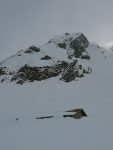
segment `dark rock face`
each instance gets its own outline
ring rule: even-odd
[[[85,48],[87,48],[89,44],[89,43],[86,37],[82,34],[80,36],[70,42],[70,46],[73,50],[74,48],[74,54],[78,59],[82,54],[82,52],[85,52]]]
[[[35,52],[39,52],[40,50],[41,49],[37,47],[32,45],[32,46],[29,47],[29,49]]]
[[[6,73],[3,67],[0,67],[0,76],[3,75],[7,74]]]
[[[59,64],[52,66],[36,67],[31,67],[27,65],[26,65],[19,69],[17,73],[15,74],[11,80],[12,81],[20,80],[16,83],[20,84],[23,84],[25,80],[26,81],[32,82],[36,80],[39,81],[47,79],[51,77],[53,77],[57,76],[61,73],[63,65],[63,63],[62,63],[60,64]]]
[[[72,34],[72,37],[69,33],[65,33],[65,36],[60,37],[61,39],[61,43],[58,39],[58,42],[55,38],[55,40],[53,39],[48,42],[49,43],[53,42],[51,43],[53,43],[58,47],[68,50],[69,53],[70,49],[73,49],[74,50],[74,54],[70,54],[73,56],[77,58],[80,58],[81,55],[83,60],[84,59],[89,59],[91,58],[87,55],[88,56],[83,56],[82,57],[82,52],[86,52],[86,48],[88,47],[89,43],[88,39],[87,38],[83,33],[79,33],[78,35],[74,37]],[[71,58],[70,55],[69,57]]]
[[[23,53],[28,53],[39,52],[40,50],[41,49],[35,46],[31,46]]]
[[[46,55],[40,59],[43,60],[48,60],[52,59],[50,56]]]
[[[58,46],[61,48],[66,49],[66,43],[58,43]]]
[[[75,79],[76,75],[75,66],[77,62],[78,61],[74,61],[73,63],[68,64],[66,68],[64,68],[62,75],[61,81],[62,80],[66,82],[69,82]]]
[[[82,68],[82,65],[77,66],[77,60],[73,61],[72,63],[68,63],[64,61],[61,62],[52,66],[36,67],[32,67],[27,65],[27,64],[20,68],[13,76],[11,80],[12,81],[16,81],[16,83],[21,85],[25,83],[26,81],[28,82],[39,81],[47,79],[53,77],[55,77],[61,74],[61,76],[60,80],[64,81],[65,82],[70,82],[74,80],[75,80],[76,77],[80,77],[78,78],[84,77],[84,74],[87,74],[91,72],[92,71],[90,67],[86,69]],[[81,71],[80,70],[84,72],[82,73],[78,72]]]

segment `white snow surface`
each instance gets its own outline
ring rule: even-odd
[[[92,73],[88,75],[81,79],[77,79],[74,81],[67,83],[59,80],[58,77],[45,80],[40,82],[26,83],[23,86],[17,85],[13,82],[9,83],[0,84],[0,146],[0,150],[71,150],[75,149],[80,150],[113,150],[113,53],[103,48],[97,46],[91,43],[87,49],[87,50],[91,58],[90,60],[79,60],[79,63],[85,66],[90,66],[92,69]],[[3,62],[2,64],[6,64],[13,70],[17,65],[21,66],[25,60],[32,65],[46,65],[42,63],[51,64],[53,60],[43,61],[37,59],[47,52],[51,57],[55,57],[54,62],[56,57],[60,60],[66,58],[66,51],[62,49],[55,48],[55,55],[51,48],[47,44],[45,50],[43,47],[43,52],[39,52],[39,54],[24,54],[20,57],[15,56],[8,60]],[[83,108],[88,116],[81,119],[76,120],[71,118],[62,118],[61,115],[67,110],[74,109],[76,108]],[[34,118],[42,116],[47,116],[50,115],[54,115],[57,117],[48,119],[41,120],[37,120]],[[18,122],[15,118],[19,118]],[[19,59],[21,58],[21,62]]]
[[[58,44],[59,43],[68,42],[66,41],[70,38],[75,39],[81,35],[83,33],[70,33],[72,34],[68,33],[66,33],[61,35],[55,36],[50,40],[52,44],[53,43]]]
[[[14,70],[18,69],[26,64],[30,65],[31,66],[40,66],[38,67],[46,66],[50,66],[54,64],[58,61],[61,61],[66,59],[67,55],[67,54],[66,50],[59,48],[54,47],[56,46],[46,45],[45,46],[41,46],[41,51],[37,52],[29,53],[23,53],[27,50],[23,50],[17,53],[17,54],[10,57],[1,63],[2,66],[6,66],[10,71],[16,71]],[[49,60],[40,60],[46,55],[48,55],[53,58]],[[19,56],[20,55],[22,56]]]

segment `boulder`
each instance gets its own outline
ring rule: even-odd
[[[50,56],[46,55],[40,59],[43,60],[48,60],[52,59]]]

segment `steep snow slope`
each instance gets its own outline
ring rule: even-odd
[[[0,103],[0,149],[3,150],[38,150],[52,150],[50,149],[59,150],[70,150],[74,149],[83,150],[112,150],[113,148],[113,108],[112,110],[113,102],[113,89],[113,67],[112,69],[113,61],[113,55],[112,51],[109,51],[94,44],[90,43],[86,50],[90,56],[90,60],[78,58],[78,65],[82,63],[83,67],[89,66],[92,68],[92,72],[90,74],[86,74],[84,78],[75,78],[75,80],[71,82],[67,83],[60,81],[58,76],[56,77],[41,81],[38,81],[31,83],[28,82],[20,86],[14,82],[7,83],[5,82],[0,85],[0,96],[1,94]],[[79,107],[84,109],[88,115],[88,117],[77,120],[70,118],[62,118],[61,115],[63,112],[70,109],[79,108]],[[55,115],[55,118],[41,120],[37,120],[34,118],[44,115]],[[63,51],[63,54],[57,56],[58,59],[68,59],[67,55],[63,49],[59,49]],[[13,59],[7,60],[8,67],[14,67],[13,61],[17,62],[13,56]],[[55,54],[52,55],[52,49],[45,50],[49,51],[52,58]],[[48,65],[55,62],[51,60],[47,60]],[[33,53],[33,60],[36,56]],[[23,56],[23,61],[27,62],[26,61]],[[43,63],[37,62],[41,65]],[[19,120],[15,121],[17,117]],[[29,57],[30,53],[26,56]],[[36,59],[36,61],[42,61]],[[18,62],[19,66],[21,64]],[[42,57],[42,55],[38,57]],[[60,58],[58,57],[63,56]]]

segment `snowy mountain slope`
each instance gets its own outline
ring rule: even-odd
[[[93,71],[89,74],[85,74],[84,78],[77,77],[71,82],[64,82],[58,79],[60,75],[61,77],[61,74],[55,77],[40,81],[28,82],[20,86],[14,82],[5,81],[0,84],[0,96],[1,94],[0,103],[0,149],[3,150],[32,150],[52,150],[50,149],[59,150],[67,150],[71,149],[86,150],[113,150],[113,132],[112,128],[113,124],[113,98],[113,67],[112,69],[113,62],[113,55],[112,51],[107,50],[89,42],[89,45],[86,49],[86,51],[90,57],[90,59],[81,59],[81,57],[77,58],[74,55],[71,60],[67,57],[67,53],[66,49],[60,48],[53,44],[47,43],[43,46],[39,48],[42,50],[38,52],[29,53],[25,53],[22,51],[17,54],[14,57],[2,62],[2,66],[7,66],[8,70],[14,71],[26,63],[32,66],[37,65],[42,67],[46,65],[50,66],[56,64],[59,58],[60,61],[64,60],[69,63],[77,59],[77,66],[82,65],[83,68],[87,68],[90,67]],[[88,116],[81,119],[77,120],[70,118],[62,118],[61,115],[66,110],[74,109],[76,108],[83,108]],[[54,115],[57,117],[48,119],[41,120],[37,120],[34,118],[41,116],[47,116],[50,115]],[[52,59],[48,60],[44,60],[39,59],[46,55],[51,56]],[[6,76],[10,78],[9,73],[0,77]],[[53,51],[53,47],[55,48],[55,52]],[[17,122],[16,118],[20,118]],[[23,56],[16,56],[20,54]],[[21,60],[21,63],[18,62]]]
[[[109,42],[109,43],[105,45],[106,48],[111,51],[112,50],[113,52],[113,42]]]
[[[88,48],[89,43],[86,37],[81,33],[75,34],[66,34],[62,36],[55,37],[43,46],[40,47],[40,48],[33,46],[30,47],[26,50],[19,51],[16,55],[10,57],[6,60],[0,63],[0,69],[1,75],[0,73],[1,78],[1,82],[7,81],[5,82],[17,81],[15,82],[19,84],[23,84],[26,82],[41,81],[52,77],[61,76],[60,79],[66,82],[69,82],[75,79],[75,77],[84,77],[84,75],[90,73],[92,70],[89,66],[85,68],[82,68],[82,64],[78,65],[79,61],[79,59],[84,59],[88,60],[91,58],[86,50],[87,46]]]

